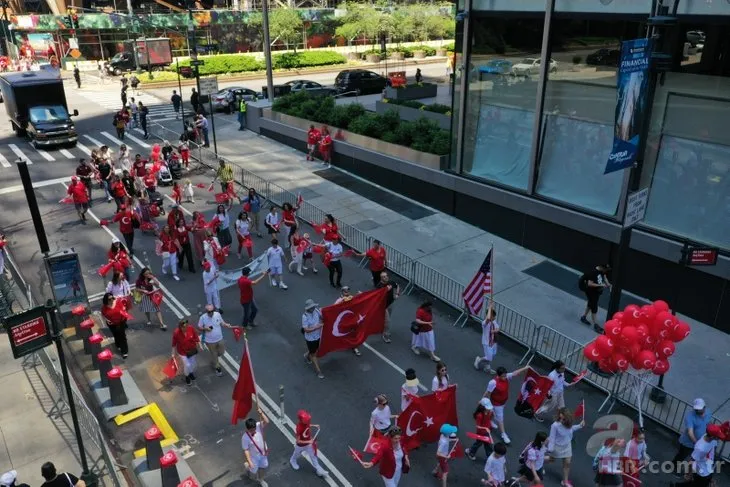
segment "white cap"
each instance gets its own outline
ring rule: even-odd
[[[5,487],[9,487],[13,485],[17,478],[17,471],[13,470],[5,473],[0,477],[0,486]]]
[[[493,410],[493,406],[491,402],[488,398],[485,397],[481,399],[479,403],[488,410]]]
[[[693,402],[693,409],[696,410],[701,410],[705,408],[706,406],[705,401],[701,398],[696,398]]]
[[[113,243],[111,244],[120,243],[121,243],[119,239],[115,236],[116,237],[113,237],[111,242]]]

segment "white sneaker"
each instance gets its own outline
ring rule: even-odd
[[[320,468],[320,469],[316,471],[316,473],[319,477],[323,477],[327,476],[329,472],[325,470]]]
[[[506,432],[505,432],[501,434],[501,437],[504,443],[508,445],[512,442]]]
[[[289,463],[293,470],[297,471],[300,469],[299,464],[294,461],[290,461]]]
[[[288,289],[288,286],[287,286],[282,282],[279,286],[281,289],[286,290]]]
[[[308,267],[303,267],[301,268],[305,271],[308,270]]]
[[[412,352],[416,355],[420,355],[420,351],[415,347],[411,347]]]
[[[479,370],[479,365],[481,361],[481,357],[480,356],[476,356],[474,361],[473,365],[476,370]]]
[[[301,276],[304,276],[304,273],[300,271],[297,271],[297,274]]]
[[[277,281],[273,281],[272,279],[271,285],[274,287],[278,287],[278,285]]]
[[[173,277],[176,281],[180,281],[180,279],[177,275],[173,275]]]

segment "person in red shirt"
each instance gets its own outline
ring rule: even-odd
[[[323,163],[329,166],[331,161],[331,154],[333,141],[331,136],[327,127],[323,127],[322,132],[322,137],[319,143],[319,150],[322,156]]]
[[[111,187],[111,191],[117,205],[117,210],[121,209],[121,206],[126,204],[128,199],[130,196],[127,192],[126,188],[121,180],[118,176],[114,175],[112,178]]]
[[[140,224],[137,215],[125,205],[122,205],[119,210],[112,219],[113,222],[119,222],[119,230],[123,237],[130,256],[134,255],[133,244],[135,227],[139,227]]]
[[[285,247],[288,248],[291,246],[291,236],[295,233],[297,229],[296,212],[300,207],[293,207],[290,203],[286,202],[282,206],[282,219],[284,234],[286,238],[286,242]]]
[[[387,266],[387,256],[386,251],[379,240],[375,239],[371,248],[364,253],[358,253],[357,256],[369,258],[369,268],[371,272],[374,287],[376,287],[380,281],[380,276]]]
[[[191,227],[185,224],[184,216],[181,215],[171,227],[174,228],[174,232],[180,246],[180,250],[177,257],[178,263],[178,269],[182,269],[183,261],[187,259],[188,271],[195,274],[195,269],[193,261],[192,247],[189,234]]]
[[[333,242],[337,237],[344,241],[344,238],[340,237],[338,226],[333,215],[331,214],[325,214],[325,221],[323,225],[324,233],[324,240],[328,242]]]
[[[308,149],[307,160],[312,162],[314,159],[314,152],[316,149],[321,137],[320,131],[316,129],[314,125],[310,125],[307,135],[307,151]]]
[[[115,298],[111,293],[105,293],[102,300],[102,306],[101,313],[114,338],[114,345],[121,354],[123,359],[128,358],[128,346],[126,334],[127,322],[127,314],[123,303]]]
[[[172,204],[171,210],[168,214],[167,220],[167,224],[173,229],[182,218],[183,222],[185,224],[185,216],[183,212],[180,208],[178,203]]]
[[[363,462],[362,466],[367,469],[379,464],[379,472],[384,482],[385,486],[397,486],[403,473],[407,473],[410,468],[410,464],[408,451],[401,440],[402,433],[399,427],[392,427],[388,433],[389,441],[384,441],[378,451],[370,462]]]
[[[318,461],[316,445],[316,439],[317,435],[320,430],[320,426],[316,424],[311,424],[311,416],[306,410],[300,410],[297,415],[298,421],[295,431],[296,437],[296,445],[289,461],[291,466],[295,470],[299,470],[298,458],[306,451],[307,457],[315,468],[317,476],[324,477],[329,473],[320,466]],[[313,428],[315,432],[313,436],[312,432]]]
[[[75,176],[71,176],[71,183],[67,190],[67,194],[72,197],[78,216],[82,222],[86,222],[86,213],[89,208],[89,197],[88,190],[84,183]]]
[[[176,281],[180,280],[177,274],[178,268],[177,255],[181,248],[176,233],[170,225],[165,225],[158,236],[161,243],[160,249],[161,249],[163,259],[161,273],[166,276],[168,267],[169,268],[173,277]]]
[[[473,416],[476,424],[476,435],[485,438],[487,441],[477,438],[470,448],[465,452],[466,456],[472,460],[476,460],[476,454],[481,446],[483,447],[487,458],[491,455],[493,442],[491,435],[492,420],[493,414],[493,407],[490,400],[486,398],[482,398],[478,404]]]
[[[176,181],[174,182],[173,183],[172,192],[171,196],[177,206],[181,204],[182,196],[182,189],[177,181]]]
[[[136,154],[135,159],[132,165],[132,175],[138,178],[142,179],[146,176],[147,172],[146,167],[147,160],[142,159],[141,154]]]
[[[175,353],[177,353],[184,365],[183,369],[185,377],[186,384],[190,385],[196,380],[194,373],[197,366],[195,357],[201,348],[198,334],[194,327],[189,325],[188,320],[184,318],[179,321],[178,326],[173,333],[172,338],[172,358],[175,359]]]
[[[240,293],[240,302],[243,309],[242,328],[249,329],[256,326],[254,320],[258,311],[253,294],[253,286],[259,283],[268,273],[268,271],[265,272],[255,280],[251,280],[248,276],[250,275],[250,268],[245,266],[242,270],[242,275],[237,282]]]
[[[509,397],[509,382],[513,377],[526,372],[531,367],[527,366],[508,373],[505,367],[501,366],[497,368],[495,378],[488,382],[487,389],[483,397],[487,398],[491,401],[494,411],[494,418],[500,431],[502,440],[506,444],[510,444],[511,441],[505,430],[504,423],[504,409]]]
[[[412,337],[411,348],[414,354],[420,355],[420,350],[424,350],[429,354],[431,359],[436,362],[440,361],[439,357],[435,355],[435,339],[433,323],[432,303],[426,299],[419,307],[416,312],[415,324],[418,324],[418,332],[414,332],[412,327]]]

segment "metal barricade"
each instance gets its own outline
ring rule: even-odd
[[[461,297],[465,286],[446,276],[431,267],[426,265],[419,261],[411,261],[411,278],[412,287],[415,286],[442,300],[448,304],[458,309],[463,301]]]

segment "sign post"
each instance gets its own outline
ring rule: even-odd
[[[208,96],[210,112],[211,124],[214,148],[214,152],[217,158],[217,144],[214,117],[214,109],[212,103],[212,95],[218,92],[218,83],[216,77],[200,78],[200,96]]]
[[[626,212],[623,224],[623,228],[629,228],[642,221],[645,215],[648,200],[649,188],[643,188],[645,189],[629,194],[626,205]]]
[[[17,359],[35,352],[51,344],[52,339],[49,322],[49,318],[45,306],[41,306],[29,310],[6,317],[4,321],[14,358]]]

